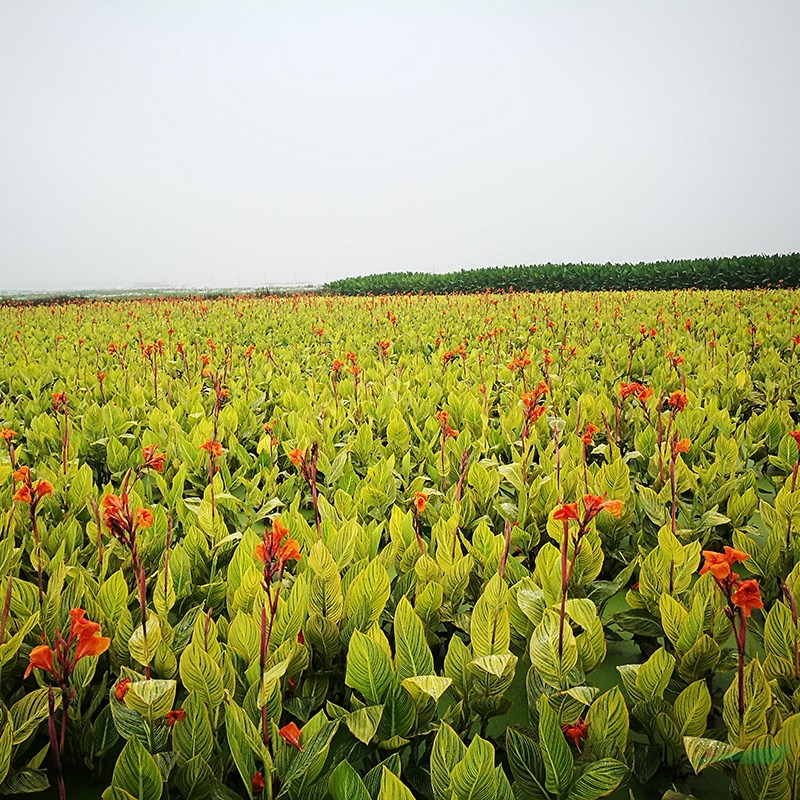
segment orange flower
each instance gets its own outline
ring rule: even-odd
[[[301,554],[299,542],[292,538],[289,538],[281,547],[278,553],[277,559],[280,566],[291,560],[298,561],[302,558]]]
[[[710,571],[718,581],[724,581],[731,573],[729,561],[724,554],[713,551],[702,551],[705,558],[705,562],[699,572],[700,576]]]
[[[587,523],[603,510],[607,511],[617,518],[621,515],[623,504],[621,500],[606,500],[604,496],[587,495],[583,496],[585,522]]]
[[[636,394],[637,399],[642,403],[645,403],[649,398],[653,396],[654,390],[650,387],[642,387]]]
[[[28,478],[30,474],[30,469],[26,466],[22,466],[11,474],[15,482],[25,482]]]
[[[49,646],[43,644],[33,648],[30,653],[30,662],[24,674],[24,678],[27,678],[35,668],[41,669],[52,674],[54,673],[53,656],[53,652]]]
[[[759,586],[757,580],[753,579],[749,579],[741,582],[736,590],[731,596],[731,600],[733,604],[740,608],[745,617],[749,617],[754,608],[764,608],[763,600],[761,600]]]
[[[136,523],[139,528],[144,529],[150,528],[153,524],[154,520],[153,512],[148,509],[144,508],[139,508],[136,512]]]
[[[186,715],[185,710],[181,709],[176,710],[171,710],[166,713],[165,718],[166,725],[169,727],[173,727],[175,723],[180,721],[184,719]]]
[[[288,560],[300,560],[301,555],[299,542],[291,538],[284,540],[290,533],[289,529],[278,519],[274,519],[271,532],[265,530],[264,540],[256,545],[255,556],[267,567],[277,566],[277,569],[282,569]],[[270,575],[274,573],[274,569],[270,571]]]
[[[85,618],[86,612],[83,608],[76,608],[69,611],[71,618],[70,631],[70,635],[78,637],[79,639],[92,637],[100,632],[100,624]]]
[[[789,433],[789,434],[795,441],[799,449],[800,447],[800,430],[794,430]]]
[[[299,448],[296,448],[289,453],[289,457],[291,461],[295,467],[300,467],[305,459],[303,451]]]
[[[53,491],[53,486],[48,482],[43,480],[39,480],[35,485],[35,491],[38,498],[41,498],[47,495],[52,495]]]
[[[124,515],[124,505],[121,496],[110,494],[104,496],[101,501],[103,509],[103,521],[107,528],[115,535],[125,535],[127,532],[128,524]]]
[[[740,563],[750,558],[750,554],[731,547],[725,545],[724,552],[729,564]]]
[[[223,450],[221,445],[219,442],[210,439],[203,443],[200,447],[205,450],[209,453],[211,457],[218,457],[222,456]]]
[[[675,452],[676,454],[688,452],[691,446],[691,440],[687,438],[682,438],[675,444]]]
[[[578,505],[577,503],[569,503],[571,504],[566,504],[554,511],[553,518],[556,520],[566,521],[571,520],[579,520]]]
[[[338,359],[334,359],[332,365],[332,372],[337,375],[341,369],[345,366],[345,362]]]
[[[151,468],[159,472],[163,472],[166,454],[157,452],[160,445],[156,444],[154,445],[148,445],[143,447],[142,450],[143,467]]]
[[[83,635],[79,638],[75,653],[75,663],[84,657],[93,656],[98,656],[104,652],[109,648],[111,642],[110,638],[92,634],[87,635]]]
[[[130,686],[131,682],[131,678],[124,678],[115,684],[115,695],[118,701],[123,701],[126,694]]]
[[[618,500],[612,500],[604,501],[603,505],[603,509],[618,519],[621,515],[624,504],[622,500],[616,499]]]
[[[684,410],[688,404],[688,398],[686,394],[679,391],[675,391],[668,397],[668,405],[676,412]]]
[[[0,432],[0,438],[5,439],[3,440],[9,441],[17,435],[17,433],[11,429],[7,428],[3,428]]]
[[[418,514],[420,514],[424,511],[430,497],[425,493],[420,491],[414,493],[412,503],[416,509]]]
[[[12,499],[17,502],[21,502],[25,503],[30,504],[32,500],[32,497],[30,489],[27,485],[22,485],[14,494]]]
[[[593,435],[601,430],[599,427],[591,423],[588,423],[584,433],[581,437],[582,441],[584,445],[588,446],[593,444]]]
[[[279,736],[290,745],[302,751],[302,748],[300,742],[301,731],[294,722],[290,722],[278,731]]]
[[[733,575],[731,568],[733,564],[743,562],[750,558],[749,554],[731,547],[725,546],[724,553],[720,553],[713,551],[702,551],[706,561],[698,574],[702,575],[710,571],[714,576],[720,582]],[[732,580],[736,578],[731,577]]]

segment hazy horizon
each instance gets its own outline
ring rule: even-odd
[[[311,283],[382,271],[443,271],[514,264],[634,262],[798,251],[800,207],[799,3],[787,1],[647,4],[571,2],[336,2],[186,2],[123,4],[81,0],[69,3],[5,1],[0,8],[0,289],[7,291],[104,289],[149,284],[208,288]]]

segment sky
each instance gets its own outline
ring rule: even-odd
[[[623,262],[800,251],[800,3],[795,0],[663,0],[423,2],[264,0],[136,0],[1,0],[0,5],[0,290],[64,290],[160,285],[213,287],[322,282],[340,277],[394,270],[443,271],[480,266],[551,262]]]

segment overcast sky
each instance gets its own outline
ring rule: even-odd
[[[431,270],[552,261],[629,261],[800,250],[800,1],[708,0],[383,2],[224,1],[2,0],[0,10],[0,289],[72,289],[143,284],[222,286],[323,280],[386,270]]]

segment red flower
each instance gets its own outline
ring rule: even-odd
[[[799,449],[800,447],[800,430],[794,430],[789,433],[789,434],[795,441]]]
[[[127,535],[128,529],[128,525],[125,515],[125,506],[127,505],[120,496],[110,494],[104,496],[101,502],[103,509],[103,520],[105,525],[114,535],[119,537]]]
[[[573,725],[566,724],[562,726],[562,731],[566,739],[580,752],[581,748],[581,742],[587,738],[588,734],[588,726],[581,716]]]
[[[52,495],[53,491],[52,485],[48,482],[43,480],[39,480],[35,485],[34,489],[38,498],[41,498],[47,495]]]
[[[124,678],[115,684],[115,695],[118,701],[123,701],[126,694],[130,686],[131,682],[131,678]]]
[[[266,783],[263,775],[261,770],[253,775],[251,779],[251,783],[252,789],[254,794],[258,795],[262,793],[266,787]]]
[[[166,713],[165,718],[166,725],[169,727],[173,727],[175,723],[180,721],[184,719],[186,715],[185,710],[181,709],[177,710],[172,710]]]
[[[578,506],[577,502],[564,505],[555,511],[552,517],[557,520],[579,520]]]
[[[750,617],[753,608],[764,608],[763,600],[761,600],[759,586],[757,580],[753,579],[749,579],[741,582],[736,590],[731,596],[731,600],[733,604],[740,608],[745,617]]]
[[[302,751],[302,748],[300,742],[301,731],[294,722],[290,722],[278,731],[280,737],[290,745]]]

